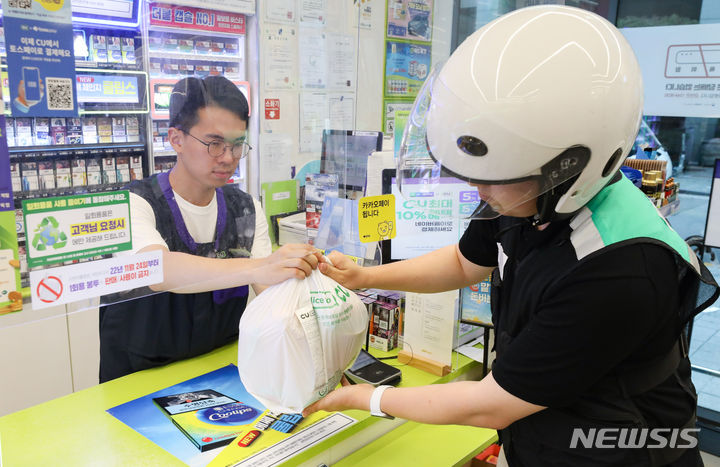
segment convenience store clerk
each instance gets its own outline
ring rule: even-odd
[[[248,284],[252,284],[257,294],[266,286],[281,282],[292,277],[305,278],[318,263],[312,246],[300,244],[286,245],[272,254],[265,215],[256,200],[228,181],[250,148],[246,140],[248,117],[248,103],[237,87],[224,77],[213,76],[202,79],[185,77],[175,85],[171,94],[169,140],[177,154],[177,163],[171,171],[133,182],[129,187],[130,194],[133,253],[162,250],[164,282],[142,290],[133,290],[133,299],[120,295],[107,298],[100,311],[100,383],[137,371],[200,355],[237,339],[239,319],[247,303]]]

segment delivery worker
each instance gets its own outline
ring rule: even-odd
[[[339,254],[330,257],[334,266],[322,262],[319,269],[348,288],[373,287],[421,292],[447,291],[474,284],[492,275],[492,304],[496,357],[492,371],[482,380],[409,388],[375,388],[365,385],[341,387],[305,410],[307,414],[317,410],[362,409],[432,424],[465,424],[498,429],[509,466],[702,466],[697,445],[695,424],[696,398],[682,329],[693,316],[718,298],[718,287],[711,275],[643,194],[618,172],[637,134],[643,107],[643,86],[637,60],[623,35],[608,21],[585,10],[561,6],[538,6],[518,10],[488,23],[464,41],[441,68],[428,78],[413,107],[399,157],[397,176],[404,196],[427,189],[442,172],[459,178],[476,187],[481,202],[458,245],[446,247],[417,258],[371,268],[361,268]]]
[[[259,204],[235,185],[226,183],[250,149],[247,139],[248,103],[236,86],[224,77],[213,76],[202,79],[185,77],[174,86],[170,101],[170,124],[168,139],[177,153],[177,163],[171,171],[133,182],[129,187],[130,197],[133,252],[161,251],[164,277],[161,284],[135,292],[140,298],[129,299],[125,296],[106,297],[100,313],[100,381],[104,382],[132,372],[199,355],[237,339],[239,319],[247,303],[249,284],[254,284],[257,294],[266,285],[278,283],[292,277],[305,278],[318,263],[310,245],[287,245],[272,254],[265,216]]]

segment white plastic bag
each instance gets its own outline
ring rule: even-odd
[[[366,307],[356,294],[346,289],[330,278],[315,270],[304,280],[291,279],[268,288],[252,301],[243,313],[239,326],[238,363],[240,377],[246,389],[270,410],[285,413],[297,413],[332,390],[339,382],[343,372],[356,358],[365,340],[369,317]]]

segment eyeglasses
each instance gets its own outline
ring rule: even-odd
[[[217,141],[206,142],[189,133],[188,131],[180,130],[184,133],[190,136],[202,144],[206,146],[209,155],[214,158],[218,158],[224,155],[227,149],[230,148],[233,159],[239,160],[248,155],[249,152],[252,148],[245,140],[244,138],[237,140],[231,144],[228,144],[223,141]]]

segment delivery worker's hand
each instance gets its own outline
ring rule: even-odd
[[[313,269],[316,269],[321,255],[315,248],[310,245],[304,244],[286,244],[267,257],[262,259],[262,265],[257,272],[255,282],[266,285],[270,285],[279,283],[291,278],[303,279],[310,275]]]
[[[321,260],[319,267],[320,271],[345,287],[349,289],[357,289],[365,287],[364,282],[364,278],[366,273],[365,268],[359,266],[347,256],[333,250],[328,257],[331,263]]]
[[[342,387],[334,390],[324,397],[304,409],[302,415],[306,417],[311,414],[320,410],[329,412],[353,409],[364,410],[368,411],[370,408],[370,399],[375,388],[369,384],[361,384],[351,385],[343,375],[341,382]]]

